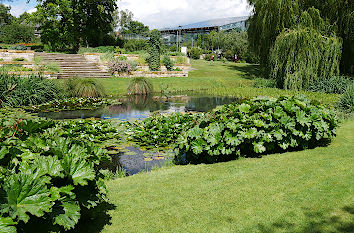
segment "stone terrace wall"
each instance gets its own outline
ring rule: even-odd
[[[19,58],[23,58],[27,61],[30,62],[34,60],[34,51],[27,51],[9,50],[0,50],[0,60],[2,60],[6,62],[13,61],[13,59]]]

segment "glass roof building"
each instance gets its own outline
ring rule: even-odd
[[[236,29],[238,30],[245,31],[246,29],[246,22],[248,19],[247,15],[244,17],[234,17],[218,19],[211,20],[195,23],[177,27],[161,29],[160,31],[162,35],[163,40],[166,44],[171,45],[179,43],[190,42],[192,43],[198,39],[198,35],[202,35],[210,33],[212,31],[228,31]]]

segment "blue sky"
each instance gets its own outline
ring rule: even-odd
[[[133,12],[136,20],[140,21],[152,28],[162,28],[183,25],[211,19],[230,17],[247,16],[251,14],[251,9],[245,0],[119,0],[117,3],[120,9],[127,9]],[[18,16],[26,11],[30,12],[35,9],[36,1],[32,0],[28,3],[24,0],[13,0],[13,2],[5,2],[12,7],[11,12],[14,15]]]
[[[28,12],[34,10],[37,3],[36,1],[32,0],[31,0],[28,4],[26,0],[13,0],[12,2],[4,1],[5,5],[10,5],[11,7],[11,14],[18,16],[25,12]]]

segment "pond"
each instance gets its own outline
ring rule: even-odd
[[[232,103],[238,100],[234,98],[200,95],[180,95],[171,97],[159,96],[132,96],[121,99],[122,104],[120,105],[110,106],[95,110],[81,110],[73,111],[51,112],[42,112],[37,115],[39,116],[54,119],[83,119],[87,118],[108,119],[130,120],[133,119],[143,119],[149,117],[154,111],[160,111],[168,113],[177,112],[205,112],[213,109],[218,106]]]

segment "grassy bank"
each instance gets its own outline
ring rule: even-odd
[[[183,166],[177,166],[108,182],[109,198],[115,206],[109,213],[112,219],[104,228],[103,232],[348,232],[353,229],[354,211],[353,187],[354,165],[353,153],[354,149],[354,121],[350,121],[343,124],[339,131],[338,136],[329,147],[305,151],[271,155],[260,159],[247,159],[211,165]]]
[[[253,79],[258,75],[258,67],[257,65],[227,62],[210,62],[202,60],[192,60],[192,66],[194,70],[190,72],[188,78],[150,78],[154,86],[155,92],[168,91],[172,93],[176,92],[193,91],[207,94],[245,98],[253,97],[261,95],[277,97],[281,95],[290,95],[305,94],[311,99],[315,99],[327,104],[332,104],[338,101],[339,96],[320,93],[308,92],[301,92],[289,91],[272,88],[253,88]],[[108,79],[99,79],[105,88],[108,95],[112,95],[114,96],[126,94],[130,79],[126,78],[110,78]]]

